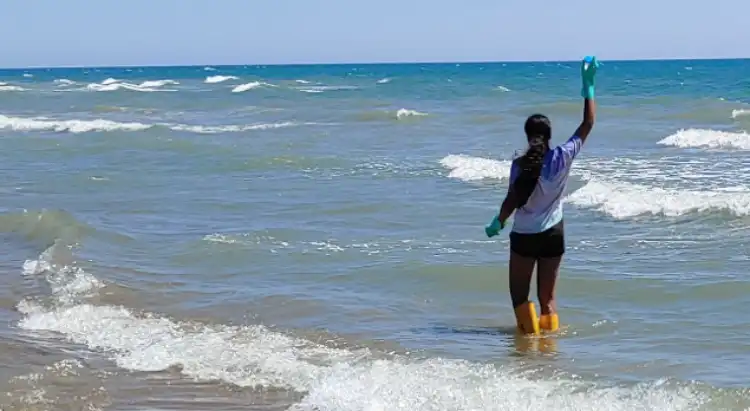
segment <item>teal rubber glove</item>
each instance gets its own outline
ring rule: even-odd
[[[581,93],[582,97],[589,99],[593,99],[595,95],[595,78],[596,72],[600,64],[595,56],[587,56],[583,59],[581,67],[582,89]]]
[[[500,222],[498,216],[495,216],[492,221],[491,224],[485,227],[485,232],[487,236],[491,238],[492,237],[499,234],[500,231],[504,228],[505,224],[502,222]]]

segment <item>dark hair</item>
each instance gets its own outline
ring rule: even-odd
[[[540,176],[545,156],[550,149],[549,144],[551,137],[551,129],[550,120],[545,116],[541,114],[536,114],[529,116],[525,123],[524,128],[529,143],[529,147],[526,153],[522,156],[514,161],[521,171],[513,184],[513,190],[515,193],[515,208],[520,208],[525,205],[536,187]]]

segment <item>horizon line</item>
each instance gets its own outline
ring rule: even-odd
[[[578,59],[551,59],[527,60],[523,59],[515,60],[437,60],[411,61],[399,61],[391,60],[363,62],[306,62],[284,63],[236,63],[232,64],[226,63],[219,64],[201,63],[179,64],[145,64],[83,65],[60,65],[18,66],[0,67],[0,70],[39,70],[62,69],[109,69],[132,68],[203,67],[216,67],[261,66],[358,66],[418,64],[430,65],[451,64],[522,64],[545,63],[565,63],[580,62],[583,58]],[[613,63],[624,62],[648,62],[697,61],[749,60],[750,57],[733,57],[685,57],[663,58],[650,57],[640,58],[620,58],[600,61]]]

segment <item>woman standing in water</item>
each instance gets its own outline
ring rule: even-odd
[[[560,327],[555,301],[555,290],[560,266],[565,249],[565,243],[562,199],[568,180],[572,163],[593,128],[596,110],[594,98],[594,77],[599,64],[594,56],[583,60],[581,73],[583,85],[581,94],[584,99],[583,120],[567,142],[550,149],[551,127],[549,119],[541,114],[534,114],[526,120],[524,128],[529,147],[525,154],[514,161],[511,167],[509,188],[498,215],[486,230],[488,236],[494,236],[504,228],[506,220],[515,212],[514,222],[510,237],[509,284],[511,297],[519,330],[525,334],[539,334],[541,330],[552,332]],[[541,314],[538,319],[533,302],[529,301],[530,284],[535,265],[537,269],[537,285]]]

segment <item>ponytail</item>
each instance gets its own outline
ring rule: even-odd
[[[548,140],[544,139],[541,135],[531,140],[529,149],[523,156],[516,160],[516,165],[519,169],[519,175],[513,183],[513,190],[515,194],[516,202],[515,208],[520,208],[524,206],[538,184],[545,156],[549,150]]]
[[[537,185],[541,174],[545,156],[550,149],[549,144],[551,137],[551,125],[549,119],[545,116],[541,114],[534,114],[527,119],[524,128],[529,144],[529,148],[525,154],[519,158],[515,160],[515,166],[519,168],[519,175],[513,183],[512,190],[514,194],[515,209],[525,206],[527,202]]]

